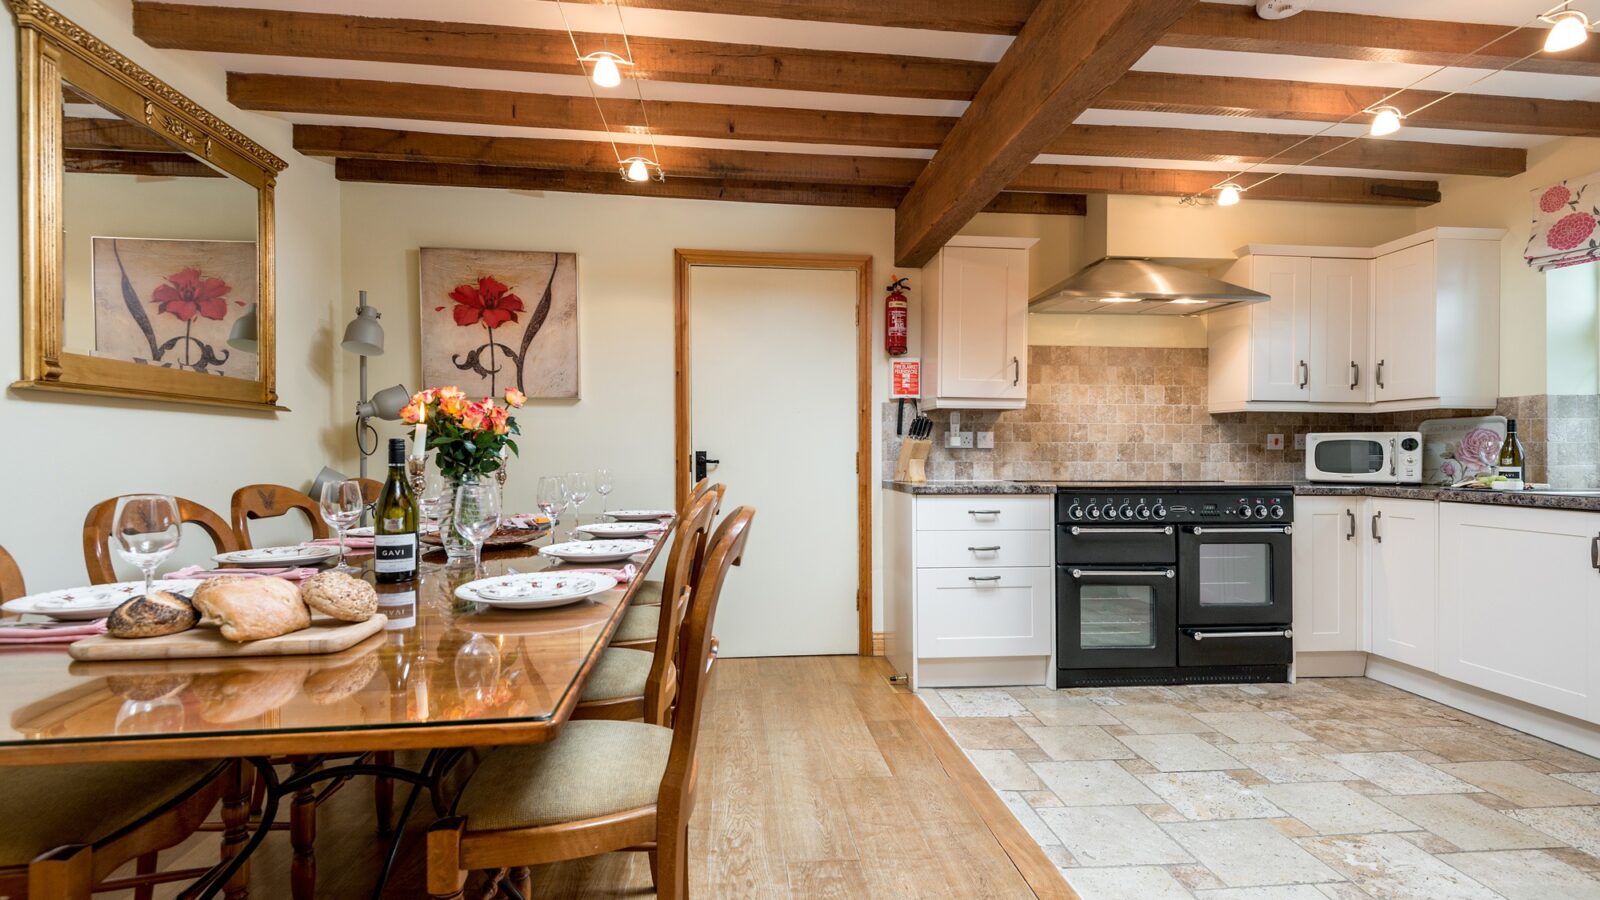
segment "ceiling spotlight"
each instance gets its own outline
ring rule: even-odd
[[[1400,129],[1403,116],[1398,109],[1392,106],[1381,106],[1366,111],[1374,116],[1370,128],[1370,136],[1384,136],[1395,133]]]
[[[632,65],[631,61],[609,51],[598,51],[579,58],[583,61],[591,64],[591,76],[594,83],[600,87],[611,88],[619,86],[622,80],[619,65]]]
[[[1544,52],[1556,53],[1574,48],[1584,43],[1588,37],[1590,22],[1586,15],[1579,10],[1563,9],[1540,18],[1552,26],[1546,37],[1543,47]]]
[[[657,180],[664,180],[664,176],[658,164],[654,161],[642,156],[636,156],[621,160],[621,172],[625,180],[636,183],[650,181],[653,177]]]
[[[1222,185],[1219,190],[1216,202],[1220,206],[1232,206],[1238,204],[1241,198],[1242,188],[1233,183],[1229,182]]]

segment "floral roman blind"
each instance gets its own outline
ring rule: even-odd
[[[1532,232],[1524,254],[1530,267],[1543,271],[1600,260],[1600,236],[1597,232],[1597,220],[1600,216],[1600,171],[1585,177],[1571,179],[1532,192],[1533,207]]]

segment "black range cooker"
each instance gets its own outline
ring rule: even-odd
[[[1056,496],[1058,686],[1072,686],[1286,681],[1292,657],[1291,543],[1294,492],[1288,486],[1154,485],[1061,486]]]

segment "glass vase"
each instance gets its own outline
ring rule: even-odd
[[[455,510],[457,496],[461,487],[468,484],[475,484],[479,481],[475,475],[459,479],[448,479],[446,499],[439,517],[440,539],[446,552],[449,565],[471,564],[474,558],[474,551],[472,543],[462,536],[455,527]]]

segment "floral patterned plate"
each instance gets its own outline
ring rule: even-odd
[[[617,521],[658,521],[676,515],[672,510],[639,510],[606,510],[603,514]]]
[[[567,562],[604,562],[625,560],[635,555],[648,552],[655,546],[653,542],[641,540],[596,540],[567,542],[541,548],[539,554]]]
[[[272,567],[314,565],[336,557],[339,553],[338,545],[305,544],[301,545],[262,548],[233,551],[216,554],[211,558],[216,562],[223,565],[246,567]]]
[[[506,575],[469,582],[456,589],[456,596],[463,600],[480,602],[493,606],[512,609],[534,609],[566,605],[615,588],[618,582],[612,577],[596,573],[577,573],[567,574],[542,572]]]
[[[485,542],[485,547],[504,547],[524,544],[548,535],[550,530],[549,526],[539,527],[513,527],[502,524]],[[430,525],[419,529],[419,538],[422,543],[432,546],[443,546],[437,525]]]
[[[662,525],[654,521],[623,521],[625,522],[595,523],[578,526],[576,530],[596,538],[628,538],[641,537],[662,530]]]
[[[22,597],[4,603],[0,608],[11,614],[38,614],[61,620],[91,620],[103,617],[129,599],[141,594],[144,589],[144,581],[137,581],[59,590]],[[166,591],[187,596],[202,582],[192,579],[158,579],[152,583],[152,590]]]

